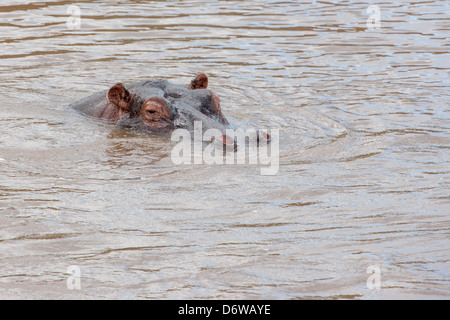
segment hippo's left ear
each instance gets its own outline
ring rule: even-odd
[[[132,103],[132,96],[130,92],[120,83],[117,83],[109,89],[107,96],[109,102],[126,111],[129,111],[131,107]]]
[[[208,78],[206,74],[202,73],[192,80],[189,87],[193,90],[200,89],[207,89],[208,85]]]

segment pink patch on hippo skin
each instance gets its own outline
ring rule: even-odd
[[[225,135],[222,135],[221,138],[224,144],[229,145],[230,145],[234,143],[234,140],[229,137]]]
[[[221,138],[223,145],[224,151],[230,152],[232,151],[236,152],[237,150],[237,144],[235,140],[230,137],[226,135],[222,135]]]
[[[220,99],[215,93],[211,92],[212,96],[212,101],[214,110],[213,111],[216,116],[217,114],[217,116],[222,124],[227,125],[229,124],[228,120],[226,119],[222,113],[220,103]]]
[[[104,108],[99,110],[95,116],[98,118],[111,121],[112,123],[116,123],[127,115],[127,112],[124,110],[119,108],[115,105],[110,103],[107,103]]]

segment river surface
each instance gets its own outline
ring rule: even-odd
[[[0,298],[7,299],[450,299],[450,5],[448,1],[228,1],[23,1],[1,0],[0,13]],[[89,119],[68,108],[68,104],[117,83],[159,78],[182,84],[188,83],[199,71],[208,74],[210,87],[221,99],[222,111],[235,127],[279,130],[279,169],[271,175],[261,174],[262,164],[174,164],[170,156],[175,144],[169,137],[154,136]]]

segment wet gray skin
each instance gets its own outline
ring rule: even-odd
[[[218,96],[208,89],[191,89],[182,85],[173,84],[165,80],[155,80],[135,82],[124,86],[125,92],[125,97],[121,97],[117,103],[116,95],[111,93],[114,89],[114,85],[110,90],[94,94],[69,106],[89,116],[102,119],[122,126],[134,128],[158,134],[168,133],[177,128],[183,128],[193,131],[195,121],[201,121],[203,131],[213,128],[220,130],[224,135],[229,123],[221,112]],[[149,117],[145,109],[146,105],[148,110],[154,117]],[[153,107],[148,108],[149,99]],[[123,105],[123,100],[127,106]]]

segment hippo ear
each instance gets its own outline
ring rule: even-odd
[[[191,81],[190,85],[190,89],[194,90],[197,89],[206,89],[208,86],[208,78],[206,74],[202,73],[196,77],[196,78]]]
[[[124,110],[129,111],[131,107],[132,101],[132,96],[128,90],[121,83],[117,83],[109,89],[107,96],[109,102]]]

